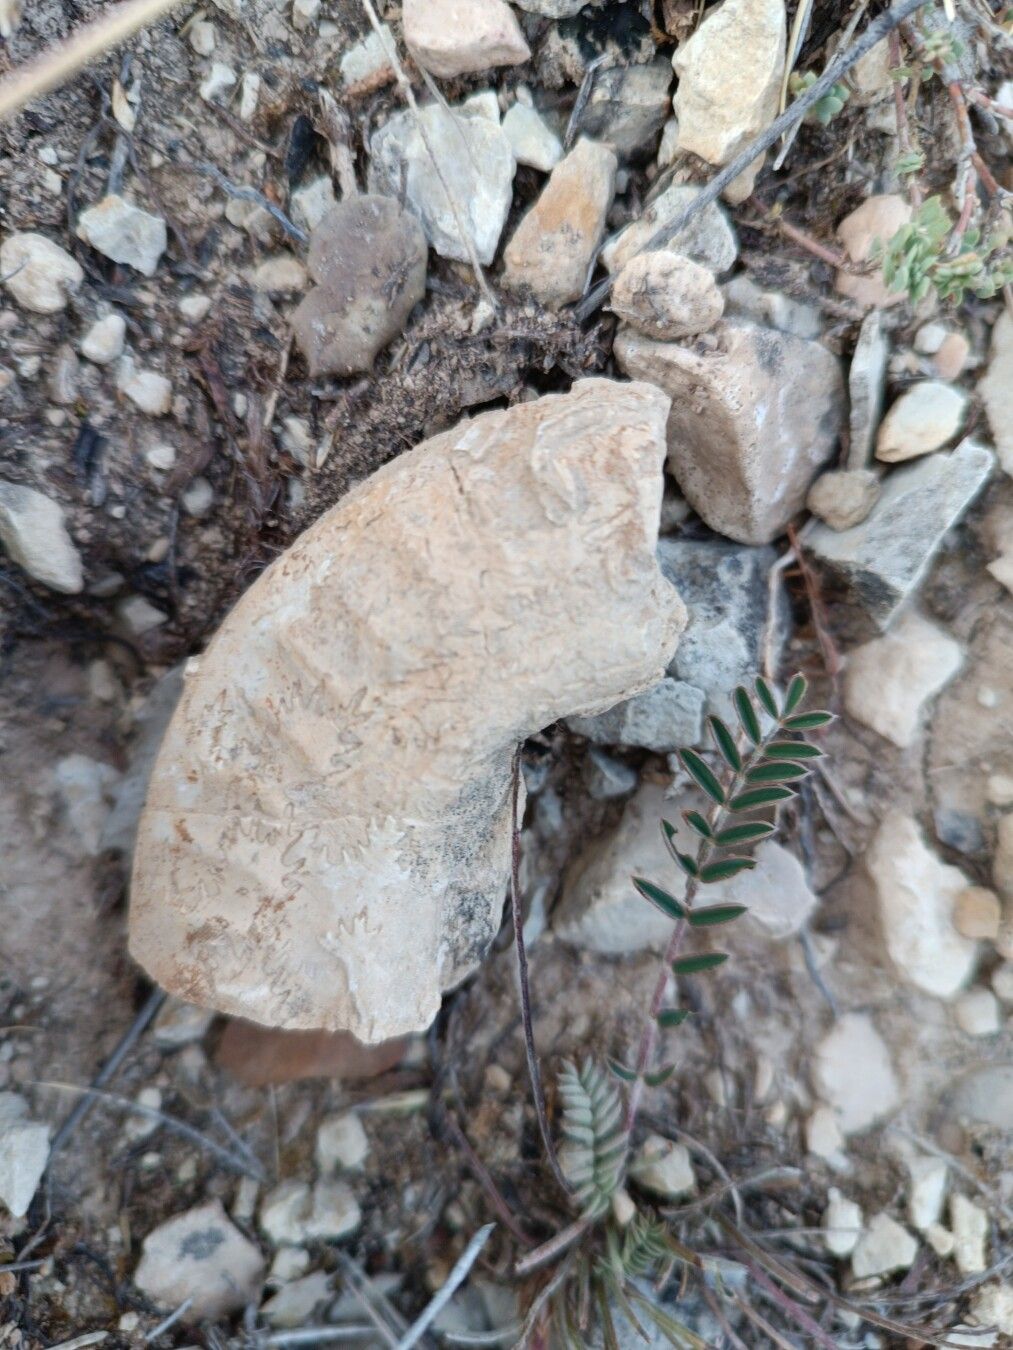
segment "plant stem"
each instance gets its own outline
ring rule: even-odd
[[[903,156],[911,155],[913,148],[906,99],[899,79],[894,76],[893,83],[893,91],[899,147]],[[889,47],[891,74],[901,68],[903,63],[899,35],[895,29],[889,36]],[[909,178],[908,191],[912,206],[916,209],[922,204],[923,194],[918,175],[913,173]]]
[[[523,931],[523,917],[521,909],[519,875],[521,858],[520,827],[518,816],[520,788],[520,750],[518,749],[513,762],[511,797],[511,825],[512,829],[510,895],[517,961],[517,967],[527,1066],[539,1128],[549,1164],[554,1176],[565,1194],[570,1195],[570,1188],[559,1162],[549,1125],[541,1074],[534,1042],[527,957]]]
[[[658,1041],[658,1015],[661,1010],[668,985],[671,965],[679,954],[690,925],[687,917],[682,917],[676,923],[668,944],[660,960],[660,966],[651,1001],[645,1015],[635,1067],[636,1077],[628,1092],[624,1125],[630,1140],[642,1100],[645,1074],[650,1066]],[[762,756],[768,742],[781,727],[778,721],[772,730],[757,744],[738,770],[732,773],[725,788],[725,803],[714,803],[708,817],[708,823],[713,833],[720,827],[726,813],[726,804],[744,783],[746,771]],[[688,879],[682,903],[687,911],[692,909],[699,887],[697,879],[692,877]],[[706,862],[713,847],[707,839],[702,839],[696,860],[698,866]]]

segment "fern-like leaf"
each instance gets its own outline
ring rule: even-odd
[[[563,1105],[562,1131],[565,1141],[566,1164],[564,1168],[585,1218],[599,1219],[607,1212],[612,1196],[620,1184],[627,1151],[627,1134],[623,1124],[624,1110],[619,1093],[605,1071],[588,1060],[580,1069],[569,1063],[565,1064],[559,1078],[559,1090]]]

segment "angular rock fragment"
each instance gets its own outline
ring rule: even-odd
[[[715,203],[710,203],[696,214],[682,230],[660,247],[686,256],[717,274],[725,273],[734,263],[738,255],[738,244],[734,230],[722,207]],[[630,224],[604,246],[601,256],[602,263],[612,273],[619,271],[631,258],[645,249],[652,236],[680,216],[699,194],[700,188],[690,185],[673,185],[660,194],[639,219]]]
[[[465,237],[470,237],[481,264],[491,264],[511,205],[515,163],[509,141],[498,123],[435,104],[393,115],[370,139],[369,191],[402,200],[419,219],[431,245],[441,256],[464,262],[470,261]]]
[[[564,715],[600,711],[658,679],[671,658],[686,614],[653,558],[661,501],[665,396],[649,386],[588,379],[569,392],[475,418],[390,462],[331,509],[261,576],[196,662],[158,758],[139,832],[132,887],[131,951],[167,989],[193,1002],[285,1027],[347,1029],[369,1043],[425,1027],[438,1009],[441,993],[475,967],[498,925],[511,854],[511,759],[517,742]]]
[[[0,541],[9,558],[36,580],[53,590],[67,594],[77,594],[83,589],[83,571],[80,556],[67,530],[63,511],[55,501],[34,489],[0,480]]]
[[[831,1107],[844,1134],[861,1132],[894,1111],[900,1103],[900,1091],[888,1048],[869,1017],[860,1013],[848,1013],[838,1018],[831,1030],[818,1043],[812,1065],[813,1081],[820,1095]]]
[[[705,694],[683,681],[666,677],[653,687],[594,717],[571,717],[566,720],[570,730],[586,737],[594,744],[634,746],[657,753],[673,753],[682,746],[696,743],[701,739]]]
[[[590,844],[570,867],[564,881],[562,898],[552,917],[553,930],[568,944],[607,955],[620,955],[664,946],[671,934],[672,921],[638,895],[630,877],[667,878],[665,886],[678,900],[685,892],[685,877],[673,866],[661,833],[660,820],[667,817],[681,829],[675,803],[658,783],[645,783],[626,805],[618,828]]]
[[[858,604],[860,626],[885,629],[899,607],[917,587],[946,532],[957,522],[989,476],[994,459],[990,451],[968,439],[950,453],[938,453],[892,471],[885,481],[880,497],[863,523],[840,533],[822,524],[808,536],[807,547],[834,581]]]
[[[936,626],[913,612],[903,616],[885,636],[873,640],[850,653],[844,683],[844,702],[849,714],[901,748],[909,746],[917,734],[925,705],[951,680],[962,664],[963,654],[960,644]]]
[[[662,573],[676,586],[688,610],[687,624],[667,674],[704,694],[703,712],[737,720],[730,698],[733,690],[763,667],[764,650],[768,642],[776,663],[788,629],[787,609],[782,603],[771,613],[769,573],[778,556],[772,548],[743,547],[715,539],[660,539],[657,554]]]
[[[447,78],[527,61],[531,54],[517,20],[505,0],[403,0],[404,40],[417,63],[435,76]]]
[[[725,299],[725,315],[730,318],[745,318],[762,326],[777,329],[801,338],[819,339],[823,328],[821,312],[816,306],[795,299],[779,291],[764,289],[753,280],[748,273],[742,272],[730,278],[721,288]]]
[[[549,172],[558,164],[563,155],[562,144],[536,108],[518,98],[503,117],[502,128],[508,139],[515,158],[519,164],[527,165],[543,172]]]
[[[598,72],[580,120],[580,128],[583,133],[607,144],[621,157],[632,155],[648,145],[661,129],[670,110],[669,89],[672,82],[672,68],[664,56],[646,64],[618,65]]]
[[[964,423],[968,401],[968,395],[958,388],[940,381],[926,380],[912,385],[893,403],[880,425],[876,442],[876,458],[885,462],[903,461],[936,451],[955,438]]]
[[[777,537],[802,506],[814,474],[834,452],[843,412],[843,381],[837,360],[824,346],[738,320],[721,320],[707,340],[685,345],[660,343],[629,331],[618,335],[614,351],[620,367],[633,378],[651,380],[673,397],[668,427],[669,466],[687,500],[712,529],[744,544],[765,544]]]
[[[672,61],[679,80],[672,107],[679,123],[678,148],[697,155],[714,165],[726,165],[767,127],[776,115],[785,58],[786,20],[784,0],[726,0],[708,13],[689,39],[679,46]],[[735,194],[733,200],[740,200],[750,192],[758,163]]]
[[[545,305],[556,308],[580,298],[604,231],[606,217],[614,196],[617,161],[612,149],[583,138],[554,169],[537,200],[524,217],[505,249],[503,283],[513,289],[528,289]]]
[[[84,278],[84,273],[79,263],[64,249],[45,236],[34,231],[8,235],[0,245],[0,276],[3,284],[20,306],[32,312],[46,314],[62,311],[67,305],[69,293],[77,290]]]
[[[265,1265],[259,1250],[231,1223],[217,1199],[160,1224],[145,1238],[141,1259],[133,1279],[138,1288],[162,1308],[174,1310],[189,1300],[183,1319],[190,1322],[217,1318],[240,1309],[257,1296]]]
[[[167,227],[164,219],[145,211],[117,194],[111,194],[79,215],[76,230],[78,237],[114,262],[125,264],[147,276],[152,276],[167,245]]]
[[[874,308],[863,320],[849,369],[848,381],[850,405],[849,422],[850,440],[847,463],[848,470],[862,470],[869,464],[882,409],[889,354],[889,343],[883,331],[881,313]]]
[[[915,820],[896,810],[887,813],[866,854],[866,867],[875,886],[887,952],[901,976],[911,984],[936,998],[951,999],[960,991],[972,973],[977,960],[978,944],[960,935],[954,924],[954,908],[957,898],[969,883],[960,869],[943,863],[925,844]]]
[[[610,299],[610,309],[648,337],[664,341],[691,336],[711,328],[723,316],[724,298],[711,272],[685,256],[665,249],[638,255],[626,263],[616,279]]]
[[[21,1219],[27,1212],[48,1162],[49,1154],[49,1127],[44,1123],[31,1119],[28,1102],[16,1092],[0,1092],[0,1201],[15,1219]]]
[[[1013,475],[1013,318],[1004,309],[1000,314],[993,329],[990,355],[987,373],[979,383],[978,390],[983,402],[1001,466],[1007,474]]]
[[[424,297],[428,253],[425,236],[416,218],[398,207],[391,198],[363,194],[342,202],[326,214],[311,235],[307,263],[315,285],[292,314],[293,333],[314,378],[324,374],[345,375],[370,370],[377,354],[402,330],[412,309]]]
[[[910,1268],[916,1258],[918,1250],[918,1240],[887,1213],[881,1212],[873,1217],[859,1239],[852,1254],[852,1273],[856,1279],[864,1279]]]

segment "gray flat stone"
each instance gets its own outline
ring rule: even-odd
[[[991,473],[995,458],[988,449],[968,438],[952,452],[931,455],[894,470],[885,480],[882,494],[867,518],[853,529],[837,532],[820,523],[808,538],[808,550],[878,631],[885,630],[896,611],[917,587],[948,530],[958,522]]]
[[[701,736],[703,711],[706,697],[702,691],[682,681],[666,677],[650,689],[621,703],[604,713],[591,717],[572,717],[567,720],[568,727],[576,733],[585,736],[595,744],[635,746],[659,753],[671,753],[683,746],[698,742]]]

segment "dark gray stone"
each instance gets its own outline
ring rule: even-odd
[[[667,674],[703,692],[707,712],[734,718],[730,696],[737,684],[750,680],[763,669],[764,644],[769,615],[770,569],[778,556],[773,548],[736,545],[717,539],[697,540],[661,538],[656,554],[664,576],[676,586],[688,609],[688,621]],[[789,616],[783,599],[775,608],[772,652],[775,666],[787,633]]]

